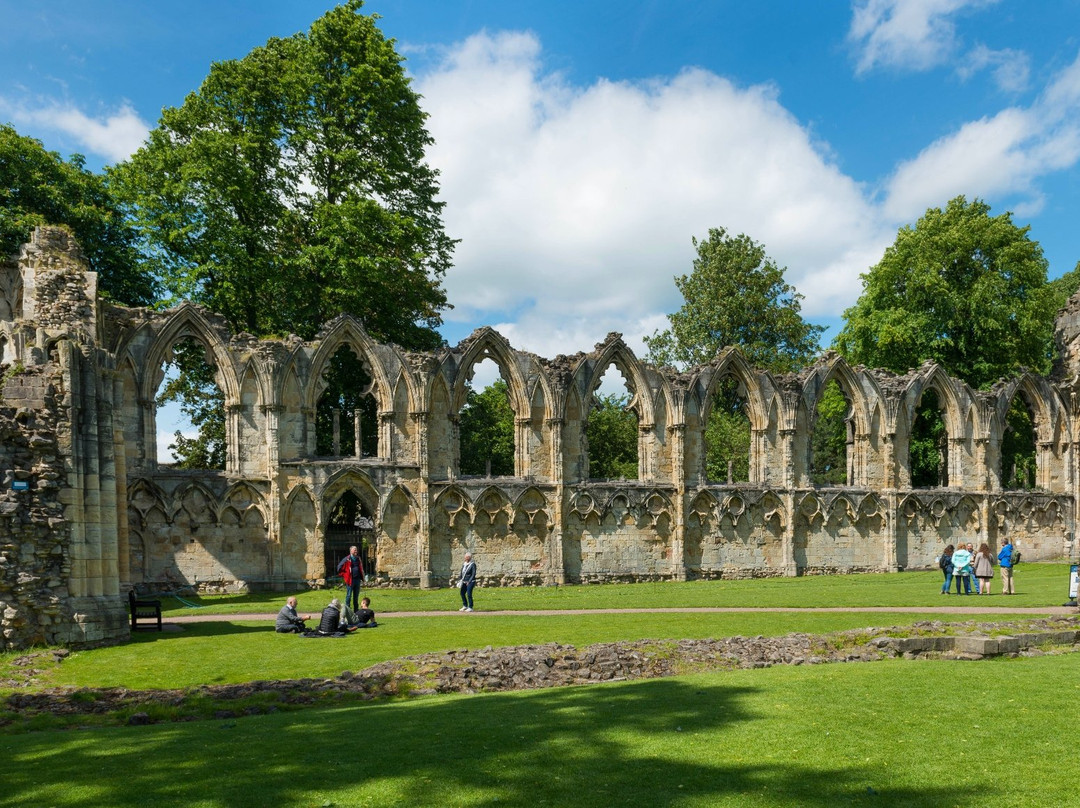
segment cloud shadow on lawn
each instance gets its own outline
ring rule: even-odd
[[[760,756],[724,732],[744,722],[759,722],[763,734],[776,733],[775,723],[745,706],[754,689],[662,679],[617,685],[459,698],[437,697],[414,703],[379,703],[184,725],[169,725],[19,737],[17,746],[5,743],[12,763],[0,777],[12,804],[79,805],[76,786],[90,786],[98,805],[193,804],[233,807],[293,804],[374,805],[395,803],[419,805],[672,805],[753,798],[756,804],[822,806],[849,804],[973,805],[988,796],[948,786],[888,788],[879,770],[838,760],[826,769],[775,758],[782,741],[764,741]]]

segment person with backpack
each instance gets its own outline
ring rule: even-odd
[[[1010,595],[1015,593],[1013,577],[1013,569],[1020,559],[1020,553],[1015,549],[1015,545],[1007,537],[1003,546],[998,555],[998,560],[1001,573],[1002,587],[1002,594]]]
[[[942,554],[939,558],[939,566],[944,575],[944,583],[941,590],[941,594],[948,594],[952,583],[954,568],[952,559],[954,551],[954,545],[950,544],[945,547]]]

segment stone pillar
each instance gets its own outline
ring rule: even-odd
[[[669,443],[671,450],[673,481],[675,488],[673,503],[674,507],[671,542],[671,571],[674,580],[683,581],[687,580],[687,570],[685,556],[685,531],[687,500],[686,487],[687,471],[685,467],[685,449],[686,425],[681,423],[668,426]]]
[[[514,473],[516,477],[526,477],[530,476],[529,438],[529,433],[532,421],[528,416],[516,416],[514,420]]]
[[[240,459],[243,407],[242,403],[226,403],[225,407],[226,415],[226,473],[234,475],[241,475],[241,463]]]
[[[551,509],[552,517],[549,529],[549,584],[565,585],[566,581],[564,553],[565,513],[564,505],[565,495],[563,444],[563,419],[549,418],[544,421],[551,453],[552,474],[555,486],[551,496]]]
[[[284,575],[285,567],[281,515],[281,488],[279,480],[280,471],[279,464],[280,447],[279,424],[280,414],[285,408],[279,404],[264,404],[261,408],[264,426],[264,446],[270,487],[267,497],[267,512],[266,535],[270,556],[270,570],[273,588],[277,591],[281,591],[285,588]]]
[[[157,455],[156,424],[156,403],[154,399],[139,398],[137,402],[140,420],[138,432],[141,437],[141,445],[138,452],[139,458],[144,458],[142,472],[150,474],[162,460]],[[146,462],[149,458],[153,458],[153,463]]]
[[[947,484],[949,488],[966,488],[969,482],[967,478],[965,464],[965,449],[966,439],[962,437],[948,437],[948,456],[947,460],[948,476]]]
[[[416,456],[420,467],[420,474],[416,484],[416,499],[418,511],[416,515],[416,547],[419,576],[419,586],[424,589],[434,588],[434,576],[431,567],[431,557],[430,512],[432,506],[429,483],[429,464],[428,441],[429,411],[414,411],[410,413],[414,423]]]
[[[390,459],[394,458],[394,447],[393,443],[395,414],[392,410],[379,410],[378,415],[378,424],[379,432],[377,448],[377,456],[381,458]],[[358,447],[360,430],[358,417],[357,424]],[[361,452],[358,448],[358,457]]]
[[[131,582],[130,557],[130,535],[127,506],[127,459],[124,436],[123,381],[119,374],[113,374],[113,453],[115,465],[115,493],[117,517],[117,532],[118,578],[120,582]]]
[[[654,462],[655,424],[651,423],[639,423],[638,456],[638,480],[645,482],[653,482],[655,478]]]

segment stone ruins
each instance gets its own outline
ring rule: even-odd
[[[412,353],[372,340],[357,319],[341,315],[311,341],[262,339],[232,333],[220,317],[191,303],[166,311],[121,307],[101,300],[77,243],[64,228],[39,228],[18,256],[0,265],[0,473],[0,606],[4,649],[51,642],[83,647],[127,638],[127,592],[244,587],[291,591],[323,585],[350,542],[365,545],[375,586],[444,587],[470,550],[486,586],[769,576],[927,568],[948,542],[1015,540],[1029,561],[1073,555],[1080,431],[1080,294],[1059,314],[1056,337],[1062,360],[1051,379],[1025,373],[980,393],[929,363],[902,375],[852,366],[830,352],[799,374],[776,375],[753,368],[732,348],[708,364],[680,372],[643,363],[615,333],[587,353],[547,359],[515,349],[490,327],[436,353]],[[175,346],[192,339],[202,346],[225,399],[227,457],[225,471],[181,471],[157,460],[156,399]],[[459,472],[459,414],[476,364],[488,358],[498,364],[514,413],[514,476],[462,476]],[[613,364],[626,380],[638,426],[638,480],[591,480],[585,427],[600,379]],[[748,483],[705,478],[705,429],[717,386],[734,378],[752,424]],[[332,440],[320,435],[316,416],[330,360],[341,348],[355,353],[371,377],[372,427],[360,442],[360,414],[334,413]],[[820,394],[834,380],[848,400],[845,486],[823,487],[811,484],[811,442]],[[907,446],[918,404],[929,389],[938,397],[948,435],[940,488],[913,488]],[[1030,411],[1036,439],[1035,488],[1003,491],[1001,451],[1006,415],[1017,396]],[[336,525],[332,515],[343,497],[354,499],[353,524]]]

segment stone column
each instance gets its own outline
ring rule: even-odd
[[[244,406],[240,403],[227,403],[225,407],[226,413],[226,473],[234,475],[241,475],[241,462],[240,458],[241,448],[241,423]]]
[[[526,477],[530,476],[529,435],[532,419],[527,416],[516,416],[514,420],[514,473],[516,477]]]
[[[564,551],[565,516],[564,509],[565,490],[562,435],[563,419],[549,417],[545,422],[551,454],[552,478],[555,484],[551,499],[551,523],[549,529],[549,583],[563,586],[566,582]]]
[[[419,586],[424,589],[434,588],[434,576],[431,567],[431,557],[430,512],[432,507],[429,482],[430,478],[428,443],[429,411],[414,411],[410,413],[414,424],[416,458],[420,467],[420,474],[416,484],[415,496],[418,510],[416,517],[416,549],[419,574]]]
[[[124,436],[123,381],[119,374],[113,374],[113,455],[115,459],[115,476],[117,524],[118,579],[122,582],[131,582],[130,557],[130,533],[127,506],[127,459]]]
[[[378,415],[379,433],[377,449],[377,457],[391,459],[395,458],[393,440],[394,432],[393,428],[394,424],[395,412],[391,410],[379,410]],[[359,441],[360,430],[358,425],[357,429],[358,443],[358,456],[360,456]]]
[[[285,588],[284,576],[285,564],[281,517],[281,495],[279,459],[280,451],[279,419],[284,407],[279,404],[264,404],[262,408],[264,427],[265,452],[270,488],[267,498],[267,540],[271,554],[271,567],[274,589]]]
[[[686,425],[682,423],[668,426],[669,442],[671,449],[673,480],[675,491],[673,502],[671,549],[671,567],[673,580],[684,581],[688,578],[685,555],[685,533],[687,498],[686,487],[687,471],[685,467],[685,449]]]
[[[655,423],[639,423],[639,430],[638,451],[639,461],[638,480],[645,482],[652,482],[655,478],[655,472],[653,460],[655,435]]]

